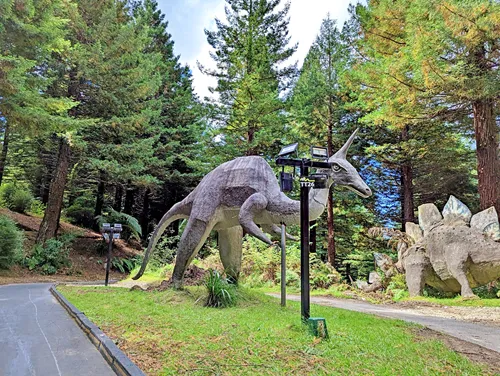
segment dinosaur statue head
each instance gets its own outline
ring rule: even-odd
[[[344,145],[332,156],[328,160],[332,165],[331,169],[327,171],[329,176],[337,185],[343,186],[355,192],[360,196],[365,198],[371,196],[372,193],[370,189],[360,176],[356,169],[346,160],[347,152],[355,137],[358,130],[356,129]]]

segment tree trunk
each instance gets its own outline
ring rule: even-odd
[[[141,223],[142,237],[143,239],[147,239],[148,233],[149,215],[149,211],[150,191],[148,187],[144,192],[143,203],[141,218]]]
[[[500,217],[500,165],[498,152],[499,140],[499,132],[495,121],[494,110],[494,103],[492,99],[484,99],[473,103],[474,125],[476,144],[476,152],[478,164],[478,187],[480,199],[480,208],[484,210],[494,205],[498,214]]]
[[[401,209],[402,221],[402,231],[405,231],[405,224],[408,222],[415,222],[415,214],[413,186],[413,169],[412,165],[410,161],[406,161],[402,163],[400,170],[401,176],[401,181],[400,196],[402,211]],[[401,137],[402,141],[409,141],[409,126],[405,126],[401,133]]]
[[[3,142],[2,151],[0,155],[0,186],[2,183],[3,177],[5,169],[8,151],[9,139],[10,136],[9,131],[9,123],[7,122],[6,121],[5,125]]]
[[[101,171],[100,175],[100,179],[97,188],[96,201],[94,213],[94,217],[101,215],[104,204],[104,198],[105,188],[104,175]]]
[[[123,190],[122,186],[119,184],[117,184],[115,188],[115,195],[114,200],[113,209],[119,212],[120,212],[122,208]]]
[[[63,136],[59,141],[59,150],[55,173],[49,188],[49,195],[47,205],[41,225],[37,236],[36,243],[42,245],[48,240],[56,236],[59,225],[60,216],[62,207],[65,187],[69,170],[70,158],[71,149],[67,139]]]
[[[331,191],[328,197],[327,214],[327,223],[328,231],[327,235],[328,247],[328,262],[333,266],[334,266],[336,255],[335,233],[333,205],[333,197]]]
[[[124,210],[123,212],[127,214],[132,215],[133,206],[135,193],[135,189],[126,187],[126,191],[125,200]]]
[[[327,222],[328,260],[331,265],[334,266],[336,255],[335,232],[334,218],[333,203],[333,190],[331,188],[328,196],[327,215]],[[328,126],[327,145],[329,157],[334,154],[333,147],[333,129],[334,125],[333,112],[333,99],[331,95],[329,98],[329,107]]]
[[[247,156],[256,155],[256,151],[253,145],[252,145],[254,140],[255,132],[256,130],[253,124],[253,121],[249,121],[247,135],[248,147],[246,153]]]

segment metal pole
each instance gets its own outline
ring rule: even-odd
[[[113,230],[112,230],[108,233],[109,235],[108,251],[107,258],[106,269],[105,282],[105,286],[108,286],[109,275],[111,260],[112,249],[113,243]]]
[[[285,307],[286,305],[286,228],[284,223],[282,223],[281,228],[281,306]]]
[[[309,220],[309,195],[310,187],[306,184],[301,183],[300,198],[300,212],[301,234],[301,313],[303,322],[307,323],[307,322],[310,317],[310,297],[309,274],[309,252],[310,248],[309,239],[309,233],[310,229]],[[308,167],[304,166],[304,160],[300,169],[301,178],[309,175]]]

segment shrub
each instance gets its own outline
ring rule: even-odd
[[[208,294],[207,300],[205,305],[209,307],[222,308],[232,306],[234,306],[236,302],[236,286],[228,283],[228,282],[218,271],[214,270],[209,270],[208,274],[204,282],[204,286],[207,288]]]
[[[406,279],[406,278],[405,274],[399,273],[391,277],[391,278],[387,288],[388,291],[395,290],[407,290]]]
[[[497,280],[486,285],[473,288],[473,292],[480,298],[485,299],[494,299],[498,297],[500,297],[500,280]]]
[[[43,246],[39,245],[36,245],[32,254],[30,257],[25,258],[25,265],[31,270],[37,269],[41,271],[42,274],[55,274],[61,267],[69,267],[71,264],[69,257],[70,244],[74,238],[74,235],[67,235],[55,240],[55,238],[47,240]]]
[[[8,208],[16,212],[23,213],[27,213],[31,208],[32,202],[33,204],[34,198],[30,191],[24,190],[16,190],[13,195],[12,195],[8,204]]]
[[[0,189],[0,199],[2,202],[2,204],[11,210],[22,213],[27,213],[31,208],[32,203],[34,199],[33,195],[31,193],[27,187],[21,184],[12,183],[8,183],[3,185]]]
[[[172,236],[167,236],[162,237],[157,244],[151,256],[151,263],[157,268],[162,266],[166,264],[172,263],[175,257],[177,245],[180,239],[180,235]]]
[[[10,203],[11,198],[17,189],[16,184],[12,183],[7,183],[0,186],[0,200],[2,204],[2,206],[6,206],[7,208],[9,201]]]
[[[31,204],[30,213],[35,216],[39,217],[43,217],[46,207],[42,202],[37,199],[34,199]]]
[[[94,213],[94,209],[93,207],[94,203],[92,198],[87,196],[81,196],[76,198],[72,205],[66,209],[66,216],[72,224],[88,228],[92,228],[95,222]]]
[[[300,280],[300,275],[294,271],[292,270],[287,269],[286,272],[286,285],[289,286],[297,286]],[[276,283],[281,283],[281,270],[276,271]]]
[[[12,220],[5,216],[0,216],[0,269],[5,269],[21,259],[22,255],[22,248],[24,239],[23,232],[17,228],[15,223]]]
[[[250,287],[262,287],[270,285],[275,285],[280,283],[281,258],[279,247],[270,247],[264,243],[254,238],[248,236],[244,238],[243,247],[242,278],[244,284]],[[312,253],[310,256],[310,272],[311,288],[315,289],[322,288],[327,288],[341,280],[340,274],[328,263],[323,262],[317,254]],[[289,243],[286,248],[287,260],[286,283],[290,286],[299,287],[300,283],[300,247],[295,243]]]

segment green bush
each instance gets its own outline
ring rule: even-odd
[[[180,239],[180,235],[172,236],[166,235],[161,238],[157,244],[152,254],[150,263],[157,268],[173,262],[176,253],[177,245]]]
[[[66,209],[66,216],[71,223],[75,225],[87,228],[92,228],[95,222],[94,213],[94,203],[95,199],[87,196],[81,196],[76,198],[72,205]]]
[[[252,237],[246,236],[243,243],[242,282],[249,287],[262,287],[280,284],[281,256],[280,248],[275,246],[271,247],[260,241]],[[329,264],[322,261],[317,254],[312,253],[310,256],[310,272],[311,288],[316,289],[326,289],[341,280],[340,274]],[[286,251],[286,262],[287,266],[286,277],[287,286],[300,287],[300,249],[297,243],[290,242],[287,246]]]
[[[297,286],[300,281],[300,275],[294,271],[287,269],[286,272],[286,285],[289,286]],[[276,283],[281,283],[281,270],[276,271],[276,277],[275,279]]]
[[[8,203],[8,208],[13,211],[21,213],[27,213],[31,208],[32,202],[33,204],[34,198],[30,191],[24,190],[16,190],[10,199],[10,203]]]
[[[30,191],[25,185],[16,183],[8,183],[0,186],[0,200],[2,204],[11,210],[22,213],[27,213],[31,208],[32,203],[34,199],[33,195]]]
[[[387,287],[388,292],[389,291],[394,290],[407,290],[406,279],[406,278],[405,274],[400,273],[391,277],[390,281]]]
[[[9,202],[11,201],[11,198],[17,189],[16,184],[12,183],[5,183],[7,184],[2,184],[0,187],[0,201],[2,205],[3,206],[7,207]]]
[[[222,308],[236,305],[236,286],[228,283],[228,282],[218,271],[210,269],[204,282],[204,286],[207,288],[208,294],[207,300],[205,305],[208,307]]]
[[[25,258],[25,265],[31,270],[37,269],[41,271],[42,274],[55,274],[60,268],[72,266],[69,257],[69,252],[71,243],[74,238],[74,235],[67,235],[56,239],[55,238],[47,240],[44,246],[36,245],[31,256]]]
[[[39,217],[43,217],[46,207],[47,206],[37,199],[34,199],[31,204],[30,213],[35,216]]]
[[[5,216],[0,216],[0,269],[4,269],[8,268],[13,264],[22,258],[22,248],[24,239],[23,232],[17,228],[15,223],[12,220]]]
[[[475,295],[476,294],[479,298],[486,299],[494,299],[500,297],[500,280],[498,280],[484,286],[480,286],[472,289]]]

